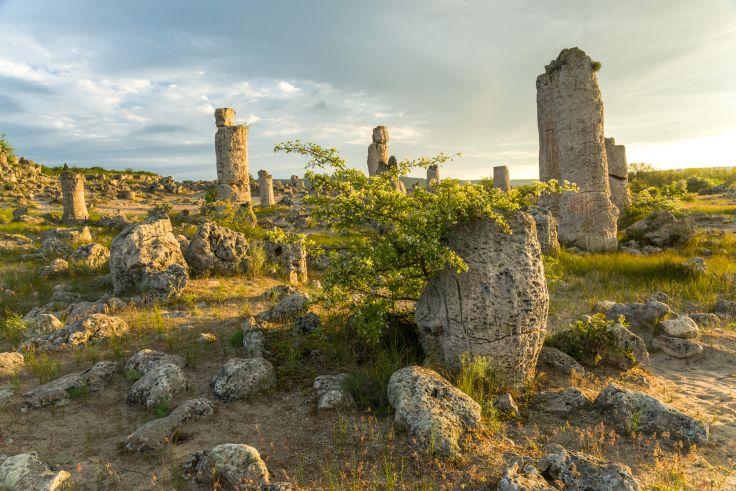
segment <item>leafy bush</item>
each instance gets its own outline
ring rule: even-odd
[[[15,156],[15,151],[13,147],[10,143],[6,138],[5,134],[0,134],[0,149],[9,157]]]
[[[206,191],[203,196],[203,199],[205,203],[211,203],[216,201],[217,199],[217,192],[216,187],[211,187],[206,190]]]
[[[446,163],[454,158],[443,153],[435,157],[404,161],[380,175],[370,178],[359,170],[348,168],[346,162],[334,148],[327,149],[312,143],[302,143],[297,140],[277,145],[274,150],[308,156],[306,177],[312,184],[315,194],[306,199],[314,217],[336,233],[357,233],[345,254],[331,262],[323,277],[325,300],[328,305],[355,313],[360,321],[359,333],[372,341],[378,340],[387,313],[394,311],[398,302],[416,300],[431,276],[448,267],[460,272],[468,269],[463,260],[443,243],[443,237],[456,225],[484,217],[494,221],[503,229],[509,231],[503,214],[519,209],[531,196],[562,189],[556,182],[536,184],[530,187],[506,193],[488,186],[446,179],[434,186],[431,191],[419,188],[409,195],[397,190],[396,182],[414,169]],[[316,169],[327,170],[331,173],[319,173]]]
[[[665,211],[676,212],[682,210],[682,203],[676,196],[672,196],[662,192],[659,188],[651,187],[636,193],[632,193],[632,199],[631,204],[621,216],[619,219],[619,228],[623,229],[656,211]],[[678,184],[676,189],[680,189]]]
[[[723,180],[716,179],[703,176],[692,176],[687,179],[687,190],[690,192],[698,193],[706,189],[714,187],[724,183]]]
[[[5,339],[15,344],[19,343],[23,333],[27,328],[26,324],[20,316],[16,314],[11,314],[4,319],[0,325],[0,339]]]
[[[610,358],[622,354],[629,355],[617,345],[614,334],[609,328],[616,322],[606,318],[604,314],[596,314],[588,320],[577,320],[568,330],[560,332],[549,337],[545,341],[545,345],[554,347],[564,352],[586,366],[594,366],[599,364],[601,360]],[[623,323],[623,318],[619,318],[618,323]]]
[[[249,236],[253,236],[257,223],[256,217],[249,203],[238,204],[228,200],[218,200],[220,201],[205,202],[200,209],[200,213],[207,218],[217,223],[222,226]]]

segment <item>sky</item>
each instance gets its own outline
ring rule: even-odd
[[[214,108],[234,107],[238,122],[249,124],[250,173],[267,168],[277,179],[304,172],[302,158],[274,154],[273,145],[293,138],[338,148],[353,167],[365,169],[372,128],[380,124],[389,127],[391,153],[400,159],[459,152],[463,155],[442,170],[443,177],[473,179],[491,175],[494,165],[509,165],[512,180],[538,177],[538,145],[535,79],[563,48],[578,46],[603,65],[598,75],[605,107],[605,133],[627,148],[628,162],[646,162],[660,168],[736,166],[736,0],[597,0],[419,0],[354,2],[342,0],[224,1],[197,2],[155,1],[0,0],[0,130],[21,155],[47,165],[63,164],[151,170],[180,179],[215,179]]]

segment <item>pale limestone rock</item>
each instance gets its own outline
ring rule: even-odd
[[[624,145],[616,145],[614,138],[605,138],[607,160],[608,160],[609,183],[611,194],[611,200],[621,213],[630,206],[631,202],[628,179],[628,167]]]
[[[273,177],[265,170],[258,170],[258,177],[260,200],[260,205],[263,207],[268,206],[272,206],[275,204],[275,200],[273,188]]]
[[[29,339],[23,343],[23,350],[32,348],[41,351],[62,350],[86,344],[89,340],[123,336],[130,329],[122,318],[96,313],[58,329]]]
[[[536,224],[537,234],[541,249],[543,254],[554,254],[560,251],[560,244],[558,238],[557,225],[557,221],[553,214],[546,208],[530,207],[528,213],[533,217]]]
[[[110,250],[101,244],[93,243],[79,246],[76,251],[72,254],[70,259],[72,263],[78,267],[82,267],[91,270],[99,270],[104,268],[109,262]]]
[[[217,200],[229,200],[237,202],[251,202],[250,181],[248,163],[248,127],[243,125],[234,126],[235,112],[232,108],[219,108],[215,112],[217,131],[215,137],[215,144],[218,180],[217,191]]]
[[[243,399],[247,399],[256,394],[267,390],[275,386],[276,380],[275,372],[271,363],[262,358],[254,358],[244,359],[234,358],[227,361],[210,384],[216,397],[226,402]]]
[[[194,479],[197,483],[210,485],[214,483],[227,489],[257,490],[268,489],[269,483],[269,475],[266,465],[255,448],[242,444],[227,443],[219,445],[207,451],[199,451],[190,455],[184,460],[182,467],[185,478]]]
[[[696,323],[691,318],[686,315],[681,315],[676,318],[663,320],[660,325],[665,335],[677,338],[688,339],[697,338],[699,335],[699,329]]]
[[[63,205],[63,211],[62,220],[66,223],[76,223],[90,219],[85,200],[85,192],[84,187],[85,179],[83,175],[67,171],[60,175]]]
[[[15,455],[10,457],[0,454],[0,488],[11,490],[36,491],[57,491],[65,488],[67,481],[71,476],[67,471],[52,468],[41,460],[36,452]]]
[[[169,403],[174,400],[180,394],[186,390],[187,386],[187,381],[183,371],[179,366],[171,363],[161,363],[155,365],[139,379],[133,384],[128,393],[126,400],[129,404],[141,404],[150,409],[164,402]]]
[[[195,420],[212,416],[214,412],[212,401],[201,398],[184,401],[167,416],[149,421],[127,437],[125,443],[125,449],[132,452],[140,452],[154,450],[173,441],[174,436],[180,431],[185,423]]]
[[[639,491],[639,486],[628,467],[622,464],[608,461],[603,461],[586,455],[568,451],[559,445],[552,445],[546,449],[550,452],[539,460],[538,466],[544,476],[553,482],[558,483],[566,489],[573,490],[598,490]]]
[[[660,350],[670,356],[681,359],[686,359],[701,354],[704,349],[702,345],[695,341],[668,336],[661,335],[652,339],[652,346],[655,348]]]
[[[449,268],[431,278],[416,306],[416,317],[422,343],[426,353],[437,358],[452,369],[459,369],[463,355],[471,357],[489,356],[498,382],[512,386],[521,386],[530,380],[545,336],[549,299],[540,250],[533,219],[525,213],[515,212],[505,218],[513,233],[507,234],[494,222],[488,219],[477,220],[458,226],[447,235],[447,246],[460,255],[470,270],[459,274]]]
[[[352,394],[344,387],[349,377],[345,372],[337,375],[322,375],[315,378],[313,387],[319,398],[318,407],[319,410],[330,410],[353,407],[355,404]]]
[[[493,181],[494,187],[499,189],[502,191],[509,191],[511,190],[509,170],[507,166],[493,166]]]
[[[86,391],[93,392],[101,390],[108,386],[117,366],[115,362],[103,361],[97,363],[90,368],[80,373],[72,373],[40,386],[25,394],[23,410],[36,409],[51,405],[62,405],[68,403],[75,394],[79,395]]]
[[[380,167],[388,165],[389,155],[389,151],[388,144],[389,140],[388,129],[383,126],[379,126],[373,129],[372,138],[373,143],[368,148],[368,156],[367,163],[369,176],[374,176],[380,174]]]
[[[427,167],[426,178],[426,189],[431,190],[433,186],[441,181],[439,166],[434,164]]]
[[[246,272],[248,268],[250,247],[247,240],[243,234],[239,233],[218,225],[214,222],[207,222],[199,226],[195,235],[190,242],[185,252],[185,257],[193,275],[205,275],[209,274],[232,275]]]

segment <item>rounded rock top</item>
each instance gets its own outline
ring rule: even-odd
[[[235,121],[235,110],[231,108],[219,108],[215,110],[216,127],[233,126]]]

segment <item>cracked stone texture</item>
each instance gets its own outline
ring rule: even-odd
[[[185,258],[191,269],[193,275],[204,275],[212,273],[223,275],[229,275],[243,273],[247,271],[249,263],[249,243],[244,235],[221,226],[213,222],[207,222],[199,226],[195,235],[190,242],[185,252]]]
[[[125,446],[126,450],[140,452],[154,450],[170,442],[185,423],[197,419],[204,418],[214,415],[213,402],[203,398],[184,401],[167,416],[149,421],[126,438]]]
[[[559,219],[559,238],[563,244],[591,251],[615,250],[617,246],[616,238],[618,210],[610,200],[609,172],[605,146],[603,104],[591,58],[578,48],[564,49],[558,57],[545,67],[545,73],[537,77],[537,109],[540,153],[539,158],[540,180],[547,181],[553,179],[575,183],[581,191],[577,193],[566,193],[561,196],[547,195],[541,202],[548,206]]]
[[[55,331],[28,340],[23,344],[24,350],[31,347],[43,351],[64,349],[85,344],[93,339],[100,339],[120,336],[128,332],[129,327],[123,319],[99,313],[95,313]]]
[[[217,195],[217,200],[229,200],[237,202],[251,202],[250,179],[248,165],[248,127],[243,125],[233,125],[235,117],[235,111],[230,108],[222,108],[215,111],[217,130],[215,137],[215,143],[217,174],[218,178]]]
[[[71,224],[90,219],[85,200],[85,194],[84,187],[85,179],[83,175],[67,171],[61,174],[60,178],[63,206],[62,222]]]
[[[179,355],[173,355],[150,349],[141,349],[127,360],[124,368],[126,372],[132,371],[136,371],[142,374],[146,374],[158,366],[164,364],[172,364],[181,368],[185,367],[186,363],[185,359]]]
[[[595,407],[602,411],[608,423],[612,424],[622,434],[627,435],[634,431],[648,435],[669,433],[671,439],[680,440],[687,444],[695,444],[702,445],[708,443],[709,431],[707,424],[683,413],[665,404],[653,397],[640,392],[629,391],[614,384],[609,384],[599,395],[595,401]]]
[[[449,268],[430,279],[416,306],[416,317],[420,332],[420,339],[427,355],[435,356],[451,369],[459,369],[462,355],[490,357],[494,372],[500,383],[512,386],[521,386],[531,379],[545,334],[549,301],[540,248],[533,219],[526,213],[517,212],[507,215],[506,220],[513,233],[507,234],[491,219],[482,219],[458,226],[448,234],[447,245],[465,261],[469,270],[459,274]]]
[[[606,153],[608,162],[609,181],[611,200],[621,213],[630,206],[631,202],[628,179],[628,166],[626,157],[625,146],[616,144],[614,138],[605,138]]]
[[[115,294],[119,295],[132,291],[142,291],[161,299],[167,299],[181,292],[186,285],[188,278],[188,267],[181,250],[179,242],[172,232],[172,225],[168,218],[153,217],[144,222],[127,226],[112,242],[110,257],[110,268]]]
[[[408,366],[393,373],[388,384],[387,393],[389,402],[395,409],[395,423],[397,427],[407,430],[409,434],[415,437],[420,445],[426,447],[433,446],[442,455],[449,457],[460,455],[459,440],[466,431],[480,426],[482,421],[480,405],[435,372],[426,368],[417,366]]]
[[[258,170],[258,177],[260,201],[260,206],[272,206],[275,204],[275,200],[273,188],[273,177],[265,170]]]
[[[101,270],[108,264],[109,260],[110,252],[108,248],[100,244],[93,243],[79,246],[71,256],[70,260],[74,264],[92,270]]]
[[[560,244],[558,238],[557,225],[557,221],[553,214],[547,208],[530,207],[528,213],[534,218],[536,225],[537,236],[543,254],[556,254],[560,249]]]
[[[668,336],[660,335],[652,339],[652,345],[653,347],[662,351],[668,355],[676,358],[683,359],[689,358],[698,355],[704,351],[703,347],[699,342]]]
[[[374,176],[380,173],[380,169],[388,164],[389,156],[389,150],[388,146],[389,138],[388,129],[383,126],[378,126],[373,129],[372,138],[373,143],[368,148],[368,156],[367,160],[368,172],[370,177]]]

